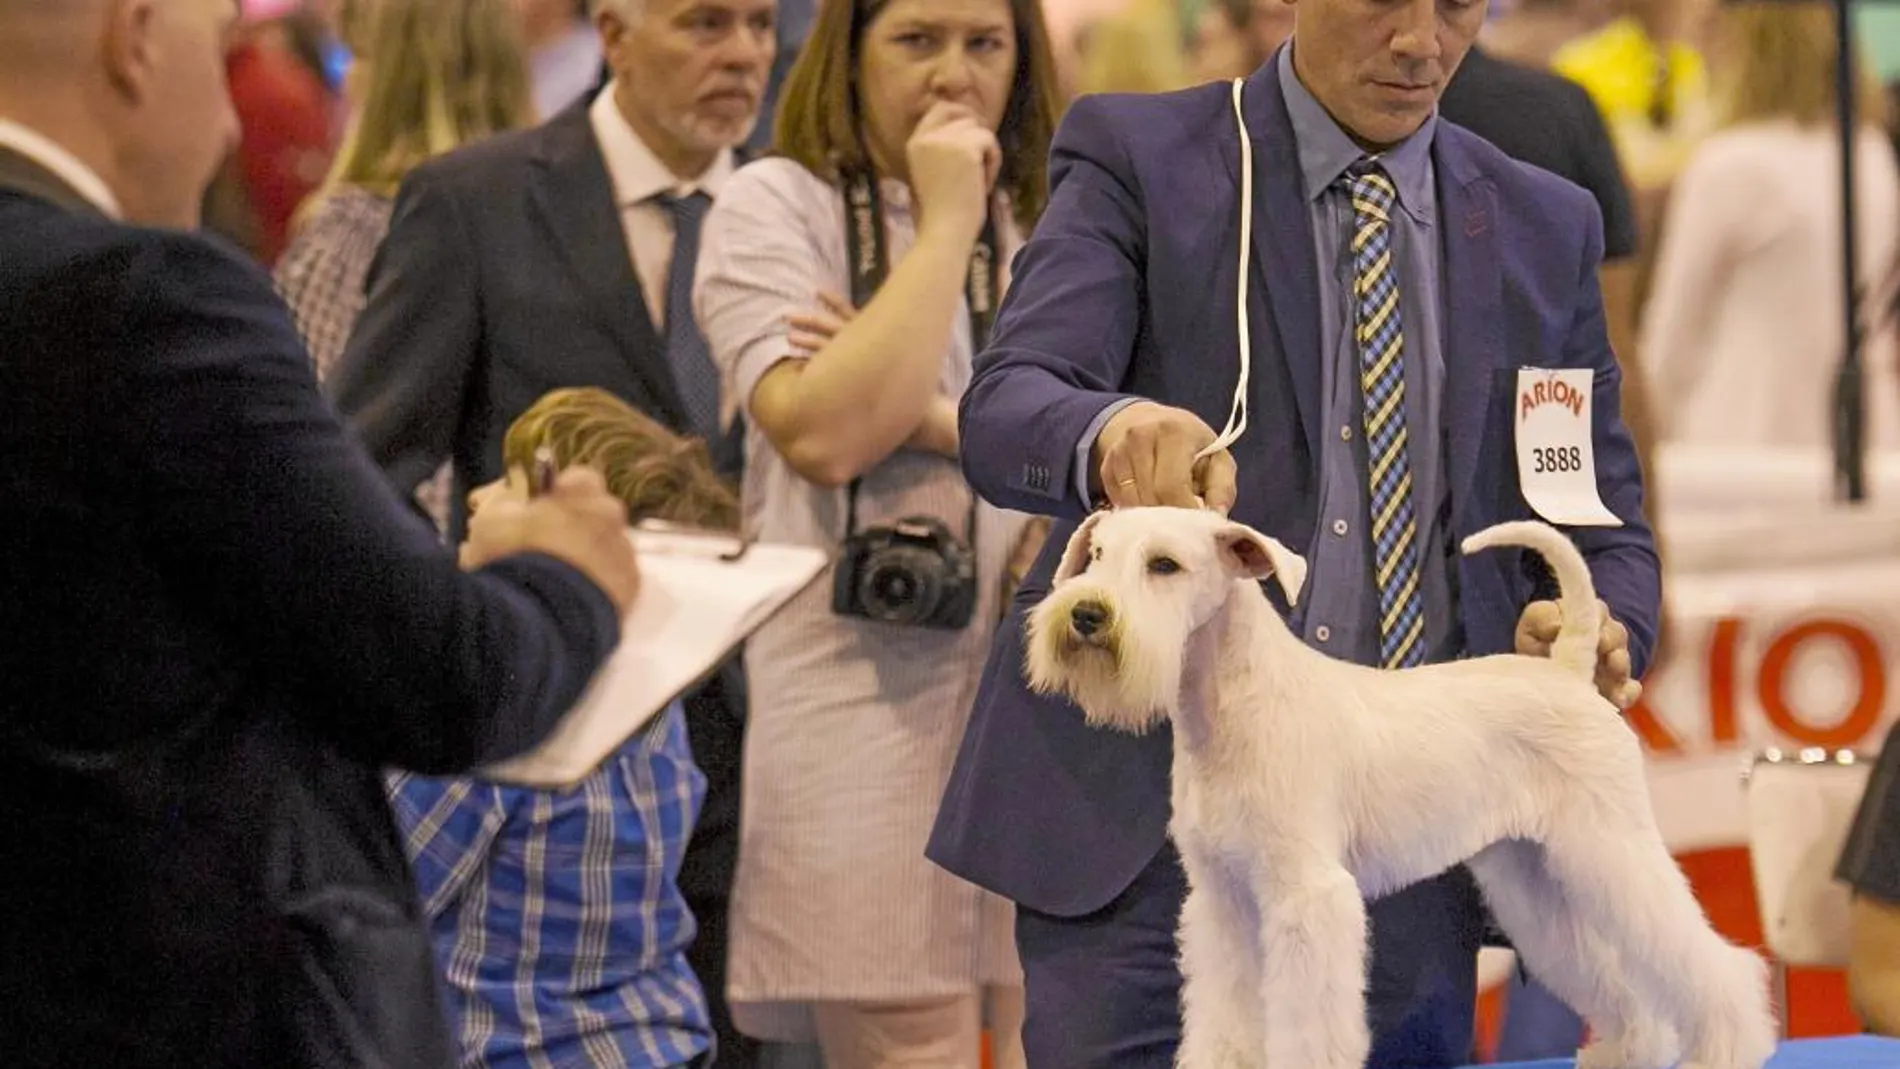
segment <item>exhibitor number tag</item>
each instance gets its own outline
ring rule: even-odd
[[[1547,522],[1565,526],[1620,526],[1622,521],[1603,504],[1598,490],[1593,452],[1592,411],[1593,372],[1589,369],[1549,369],[1521,368],[1518,374],[1515,412],[1515,436],[1521,493],[1533,510]]]

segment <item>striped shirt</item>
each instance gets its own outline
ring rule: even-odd
[[[682,707],[677,703],[580,785],[558,792],[500,785],[476,780],[393,773],[388,787],[432,933],[463,1069],[619,1069],[687,1065],[712,1051],[713,1038],[705,996],[684,955],[697,927],[676,883],[681,861],[703,799],[705,779],[692,760]]]

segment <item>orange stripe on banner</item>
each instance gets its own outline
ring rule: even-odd
[[[1646,752],[1650,754],[1668,754],[1681,752],[1681,745],[1674,735],[1656,716],[1648,707],[1645,699],[1640,699],[1624,714],[1626,722],[1639,737]]]
[[[1886,675],[1877,643],[1864,629],[1843,621],[1822,619],[1806,622],[1779,636],[1762,655],[1757,696],[1769,722],[1781,733],[1806,745],[1832,748],[1848,746],[1872,735],[1885,701]],[[1860,681],[1858,701],[1839,724],[1824,729],[1801,721],[1787,703],[1784,691],[1784,679],[1795,652],[1803,643],[1816,639],[1832,639],[1844,645],[1852,656]]]

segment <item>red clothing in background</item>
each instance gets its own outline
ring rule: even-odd
[[[256,255],[267,265],[274,264],[287,245],[290,219],[300,204],[322,182],[333,152],[333,102],[327,87],[294,53],[267,38],[252,38],[234,47],[227,58],[228,77],[243,136],[237,152],[238,170],[256,227]]]

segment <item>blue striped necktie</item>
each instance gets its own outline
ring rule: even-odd
[[[1412,667],[1423,660],[1423,608],[1419,585],[1419,547],[1406,423],[1402,316],[1390,221],[1398,200],[1393,182],[1375,162],[1363,159],[1340,179],[1351,199],[1355,223],[1351,246],[1354,273],[1355,329],[1363,393],[1363,423],[1369,463],[1369,506],[1380,619],[1380,659],[1385,668]]]
[[[717,468],[728,476],[737,473],[742,442],[737,433],[722,434],[719,424],[720,379],[705,339],[696,325],[692,307],[692,290],[703,222],[712,200],[704,191],[697,190],[685,196],[662,194],[656,200],[670,215],[674,228],[674,241],[666,288],[665,326],[667,360],[680,398],[685,407],[693,432],[705,440]]]

